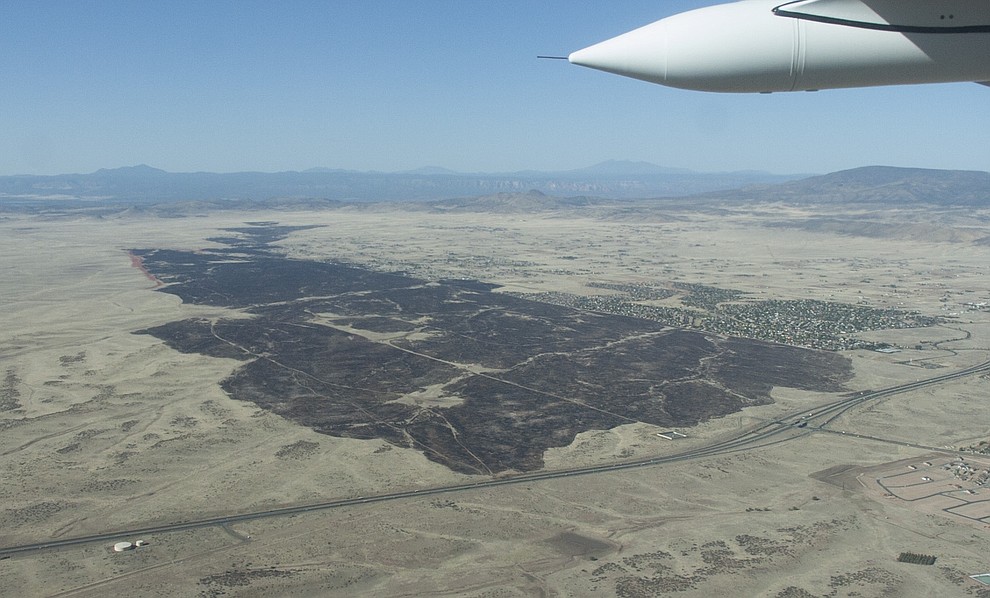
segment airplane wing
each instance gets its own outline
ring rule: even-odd
[[[859,28],[906,33],[990,33],[990,25],[986,21],[986,3],[972,1],[962,2],[941,2],[934,0],[927,2],[913,2],[901,0],[795,0],[773,8],[774,15],[824,23]]]
[[[683,12],[575,52],[568,57],[571,63],[672,87],[711,92],[776,92],[909,84],[990,81],[990,0],[743,0]]]

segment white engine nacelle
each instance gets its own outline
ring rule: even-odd
[[[779,0],[747,0],[684,12],[578,51],[567,57],[571,63],[672,87],[715,92],[777,92],[888,85],[990,80],[990,0],[807,0],[783,3]]]

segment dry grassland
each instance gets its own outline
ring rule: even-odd
[[[203,249],[220,228],[252,221],[326,225],[294,234],[281,244],[292,257],[336,260],[432,278],[470,278],[501,284],[506,291],[592,293],[586,282],[688,282],[744,291],[754,298],[815,299],[901,308],[954,319],[941,327],[871,332],[862,336],[906,347],[900,354],[848,351],[856,373],[849,390],[879,389],[990,360],[990,312],[965,306],[990,300],[990,246],[910,236],[860,237],[775,226],[816,215],[807,210],[771,205],[748,211],[703,212],[484,214],[348,208],[318,213],[218,213],[169,219],[127,214],[99,219],[73,215],[4,217],[0,226],[0,547],[304,503],[461,483],[472,479],[384,441],[343,439],[318,434],[227,396],[218,385],[239,362],[172,351],[156,338],[131,332],[191,317],[237,317],[236,312],[181,304],[133,268],[128,248]],[[865,482],[829,483],[809,476],[839,465],[870,467],[931,454],[886,440],[957,449],[990,437],[990,381],[975,376],[895,396],[847,413],[831,427],[881,440],[822,433],[756,450],[648,468],[371,504],[147,537],[149,547],[114,554],[107,543],[17,554],[0,561],[0,593],[9,596],[143,594],[166,596],[600,596],[927,596],[989,596],[968,575],[990,570],[990,531],[867,489]],[[777,387],[774,402],[685,430],[689,438],[668,442],[642,423],[580,434],[570,446],[547,451],[549,470],[685,451],[781,415],[836,400],[837,396]],[[933,216],[940,228],[990,231],[986,213]],[[934,567],[896,562],[901,551],[938,556]]]

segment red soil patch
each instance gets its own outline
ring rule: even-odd
[[[155,289],[164,285],[164,283],[158,279],[147,270],[143,262],[143,258],[129,251],[128,253],[130,257],[132,266],[138,269],[150,280],[155,283]]]

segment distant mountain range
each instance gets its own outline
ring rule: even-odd
[[[611,161],[576,170],[556,172],[530,171],[504,174],[456,173],[435,166],[402,173],[359,172],[327,169],[274,173],[171,173],[144,165],[70,175],[0,177],[0,207],[49,205],[53,202],[165,207],[243,208],[258,204],[280,208],[315,209],[345,202],[420,202],[422,209],[491,211],[543,210],[607,204],[615,200],[652,199],[668,201],[679,197],[688,205],[766,202],[837,204],[977,206],[990,207],[990,173],[873,166],[802,178],[757,172],[703,173],[666,168],[643,162]]]
[[[89,174],[73,174],[46,176],[26,175],[0,177],[0,201],[77,200],[123,201],[134,203],[170,201],[259,200],[299,198],[347,201],[383,201],[432,200],[534,190],[553,196],[587,195],[612,198],[669,197],[732,189],[748,185],[778,183],[799,177],[757,172],[700,173],[682,169],[665,168],[644,162],[610,161],[585,168],[555,172],[528,171],[509,173],[460,173],[436,167],[393,173],[351,171],[320,168],[297,172],[171,173],[144,165],[97,171]]]

